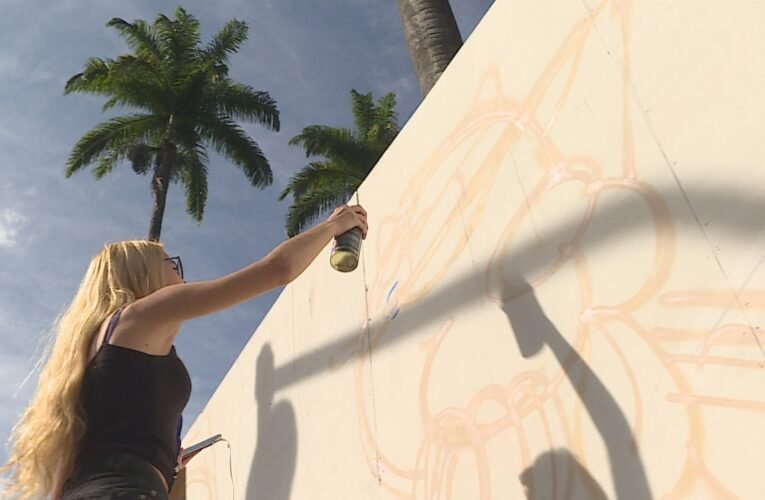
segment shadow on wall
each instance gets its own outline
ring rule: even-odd
[[[284,400],[278,401],[274,406],[274,356],[270,344],[265,344],[262,348],[257,360],[255,388],[255,396],[257,407],[257,439],[255,453],[244,498],[266,498],[276,500],[286,500],[290,498],[295,472],[297,453],[297,429],[295,412],[291,402]]]
[[[503,299],[502,308],[509,320],[518,343],[521,354],[527,358],[540,352],[545,345],[551,349],[583,404],[603,440],[607,450],[617,499],[646,500],[652,498],[636,442],[627,419],[605,386],[582,358],[568,343],[544,313],[531,286],[522,278],[508,280],[514,285],[503,290],[502,297],[513,297],[512,301]],[[552,484],[557,479],[553,469]],[[559,498],[542,496],[534,498]],[[537,471],[537,478],[542,474]]]
[[[579,463],[575,456],[565,449],[555,449],[539,455],[532,466],[523,471],[520,476],[520,480],[524,487],[528,500],[550,500],[564,498],[568,500],[608,500],[606,494],[597,482],[589,473],[586,468]]]
[[[511,282],[518,276],[532,276],[545,270],[550,264],[541,258],[540,245],[560,247],[577,244],[583,253],[646,228],[634,220],[634,214],[646,208],[643,198],[636,196],[610,197],[597,205],[599,216],[597,229],[587,232],[581,217],[572,213],[547,230],[543,241],[516,241],[513,248],[497,254],[493,261],[478,265],[479,272],[471,271],[444,283],[416,303],[403,304],[394,320],[376,318],[368,332],[356,330],[341,333],[332,341],[276,368],[273,367],[273,356],[262,351],[261,357],[268,356],[267,370],[258,362],[258,381],[271,380],[269,391],[258,397],[259,424],[258,443],[247,495],[258,495],[258,485],[274,484],[280,493],[267,498],[287,498],[295,469],[296,433],[294,412],[288,402],[270,410],[270,404],[274,391],[365,356],[374,351],[411,339],[411,333],[426,325],[485,300],[487,293],[499,295],[503,290],[491,289]],[[544,314],[533,294],[523,299],[530,310],[511,319],[524,355],[538,351],[546,344],[556,356],[570,378],[606,445],[619,498],[640,499],[650,498],[645,472],[637,454],[631,428],[616,402],[593,372],[564,339]],[[701,225],[712,223],[719,236],[743,235],[750,238],[764,230],[760,219],[751,215],[765,212],[765,196],[724,191],[695,193],[689,190],[688,197],[695,206],[704,208],[705,219],[698,216]],[[652,192],[657,212],[663,219],[656,224],[680,226],[679,221],[673,221],[669,206],[689,208],[675,185]],[[588,379],[587,392],[583,392],[576,376]],[[694,230],[698,236],[702,228],[695,224],[691,227],[682,225],[684,231]],[[586,242],[578,241],[577,232],[587,233]],[[523,307],[507,302],[502,308]],[[534,339],[535,334],[545,338]]]
[[[439,287],[422,299],[413,304],[403,304],[395,320],[396,328],[387,330],[384,336],[373,339],[371,349],[380,349],[407,339],[410,333],[425,325],[485,300],[487,292],[497,294],[499,290],[487,290],[487,271],[490,265],[508,274],[492,277],[495,285],[519,275],[530,276],[542,271],[549,262],[540,262],[539,242],[525,241],[517,244],[512,250],[497,255],[494,262],[475,265],[482,271],[466,273]],[[705,211],[713,220],[715,229],[720,230],[726,237],[740,235],[754,239],[755,234],[765,234],[765,227],[760,218],[751,215],[765,213],[765,196],[731,192],[695,193],[689,190],[688,195],[696,206],[703,206]],[[337,339],[300,356],[276,369],[277,389],[303,380],[315,374],[367,355],[370,348],[366,340],[366,332],[355,330],[341,333]],[[588,233],[587,242],[581,248],[582,253],[589,251],[641,229],[640,225],[630,222],[635,213],[646,208],[636,195],[599,203],[598,210],[602,215],[597,230]],[[559,248],[566,243],[572,243],[571,238],[583,222],[574,216],[561,219],[559,225],[548,228],[543,243]],[[673,188],[656,191],[656,199],[667,200],[671,206],[686,205],[682,195]],[[372,323],[372,334],[380,326]],[[701,219],[701,224],[709,223],[709,219]]]

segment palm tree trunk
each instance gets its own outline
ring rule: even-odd
[[[397,0],[398,7],[409,52],[422,94],[424,99],[462,45],[462,38],[448,0]]]
[[[158,164],[155,170],[152,178],[151,187],[154,203],[148,237],[150,241],[159,241],[165,208],[167,193],[169,188],[171,167],[173,163],[175,150],[172,146],[165,147],[158,153],[157,162]]]

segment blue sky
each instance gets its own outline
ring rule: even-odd
[[[63,166],[75,141],[107,116],[100,111],[104,99],[85,95],[63,96],[64,81],[81,70],[88,56],[113,57],[128,50],[119,37],[104,24],[112,17],[153,20],[159,12],[171,14],[178,3],[165,1],[63,0],[45,3],[4,0],[0,26],[0,240],[0,439],[6,444],[12,427],[35,390],[39,371],[34,367],[48,341],[50,327],[72,297],[92,256],[108,241],[146,237],[152,204],[148,177],[137,176],[124,164],[98,182],[88,170],[65,180]],[[403,126],[421,102],[394,0],[325,0],[317,3],[300,0],[223,0],[215,2],[191,1],[181,5],[200,20],[205,41],[232,17],[249,23],[250,38],[230,62],[230,77],[270,94],[278,103],[282,127],[278,134],[250,124],[244,127],[268,157],[274,174],[274,185],[262,190],[251,187],[240,169],[212,153],[209,169],[209,195],[203,223],[197,225],[186,213],[182,186],[171,184],[161,238],[171,255],[182,255],[187,281],[219,277],[259,259],[285,239],[284,222],[291,199],[276,200],[291,176],[308,162],[300,149],[288,146],[288,141],[310,123],[347,127],[352,124],[348,91],[373,92],[375,99],[390,91],[397,93],[399,122]],[[185,434],[278,296],[280,289],[228,310],[186,323],[176,340],[177,350],[192,376],[193,392],[184,413]],[[492,0],[450,0],[465,40],[491,5]],[[3,446],[0,461],[6,462],[9,452]]]

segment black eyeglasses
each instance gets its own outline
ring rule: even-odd
[[[176,257],[170,257],[163,259],[173,262],[176,271],[179,275],[182,280],[184,279],[183,267],[182,264],[181,260],[179,256],[174,256]]]

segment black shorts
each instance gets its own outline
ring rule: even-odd
[[[62,500],[109,499],[138,500],[168,500],[168,495],[163,482],[154,468],[146,461],[133,455],[122,453],[109,453],[88,457],[76,467],[71,477],[66,481],[63,491]]]

